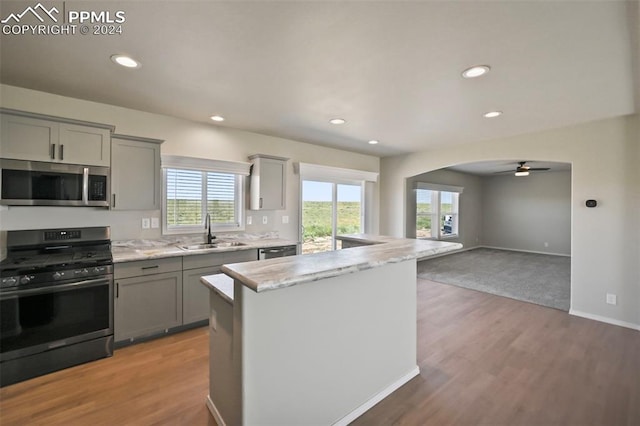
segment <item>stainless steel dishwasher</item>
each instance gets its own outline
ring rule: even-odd
[[[276,247],[264,248],[258,250],[258,259],[261,260],[289,256],[295,256],[297,253],[297,245],[288,245],[286,246],[280,246]]]

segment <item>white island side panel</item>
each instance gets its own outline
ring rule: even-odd
[[[268,292],[259,293],[236,283],[235,315],[241,315],[242,341],[242,424],[333,424],[350,415],[395,384],[408,380],[418,371],[416,361],[416,259],[352,273]]]

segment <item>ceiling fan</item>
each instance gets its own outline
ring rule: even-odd
[[[515,171],[511,170],[496,172],[494,173],[510,173],[515,172],[515,176],[528,176],[530,171],[546,171],[551,169],[547,167],[545,168],[533,168],[526,165],[526,161],[522,161],[517,163],[519,164],[515,169]]]

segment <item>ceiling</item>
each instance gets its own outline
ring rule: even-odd
[[[2,83],[151,112],[380,156],[386,156],[515,135],[634,113],[639,82],[638,61],[638,2],[604,1],[439,1],[299,2],[107,1],[77,2],[47,1],[46,6],[56,5],[63,14],[73,10],[124,11],[126,18],[120,35],[1,35],[0,79]],[[1,19],[35,5],[38,0],[14,2],[3,0],[0,4]],[[130,54],[143,64],[135,71],[117,66],[109,58],[114,53]],[[476,64],[490,64],[491,72],[477,79],[461,79],[461,70]],[[505,114],[495,119],[482,118],[483,112],[500,109]],[[225,117],[225,122],[215,124],[207,118],[215,113]],[[348,123],[332,126],[327,120],[338,116]],[[368,145],[370,139],[380,140],[378,145]],[[24,15],[22,24],[35,18]]]
[[[447,170],[451,170],[479,176],[513,175],[519,165],[518,163],[525,160],[520,160],[508,161],[500,160],[498,161],[486,161],[462,164],[446,168]],[[571,163],[543,161],[526,161],[526,166],[533,168],[549,168],[549,171],[531,171],[532,174],[566,171],[571,171]]]

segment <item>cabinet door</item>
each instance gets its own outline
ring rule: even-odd
[[[183,324],[187,324],[206,319],[209,317],[209,291],[200,281],[200,277],[220,273],[220,267],[209,267],[183,271]]]
[[[110,142],[111,135],[109,130],[105,129],[64,123],[60,123],[60,133],[59,138],[60,144],[57,157],[61,162],[75,164],[105,166],[110,166],[110,153],[111,149]]]
[[[35,161],[50,161],[57,160],[57,151],[59,136],[59,123],[35,118],[16,116],[8,114],[2,114],[1,123],[0,158],[28,160]]]
[[[285,190],[286,168],[286,161],[277,159],[258,157],[254,159],[254,165],[250,182],[251,186],[250,208],[253,210],[280,210],[285,209]]]
[[[136,141],[113,137],[111,151],[112,159],[112,209],[119,210],[160,210],[161,190],[160,145],[155,143]]]
[[[151,335],[163,332],[168,329],[182,324],[182,272],[176,272],[139,277],[129,278],[116,280],[115,319],[114,328],[115,340],[119,341]]]

